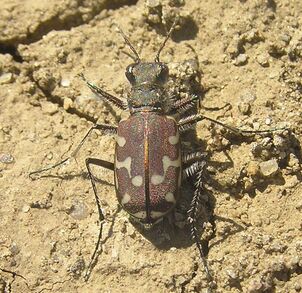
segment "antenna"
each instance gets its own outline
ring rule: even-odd
[[[176,16],[174,21],[164,41],[160,47],[157,53],[155,58],[155,62],[160,62],[159,58],[160,54],[166,43],[170,37],[179,19],[179,18],[180,17]]]
[[[140,63],[141,61],[141,60],[137,52],[133,46],[128,38],[119,26],[117,24],[117,28],[118,34],[119,32],[122,36],[125,42],[129,47],[134,54],[135,56],[135,63]]]

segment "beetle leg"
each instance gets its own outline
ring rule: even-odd
[[[182,160],[183,165],[190,163],[188,164],[191,164],[187,167],[183,169],[183,178],[185,179],[194,175],[202,168],[205,166],[205,159],[207,155],[207,153],[198,151],[195,151],[195,152],[184,154]]]
[[[197,175],[196,174],[200,169],[206,165],[206,162],[204,161],[199,161],[192,163],[190,166],[183,169],[183,179],[186,179],[193,176],[193,175]]]
[[[100,130],[105,132],[106,133],[116,134],[117,130],[117,127],[115,126],[104,124],[96,124],[92,126],[83,138],[79,144],[76,148],[72,153],[70,157],[66,158],[59,162],[55,164],[45,168],[34,171],[29,173],[29,177],[32,179],[35,179],[32,175],[47,171],[62,165],[68,161],[72,158],[76,157],[76,156],[78,152],[81,148],[86,140],[89,136],[93,130]]]
[[[95,249],[91,257],[91,259],[86,272],[84,278],[87,281],[90,275],[92,267],[94,264],[101,241],[102,237],[103,223],[105,218],[101,207],[100,199],[97,193],[97,190],[94,177],[91,170],[90,165],[94,165],[102,167],[113,171],[114,169],[114,164],[110,162],[103,160],[95,158],[87,158],[86,161],[86,165],[88,172],[89,177],[93,188],[95,198],[98,210],[99,215],[99,219],[100,225],[99,234]]]
[[[232,108],[231,104],[229,103],[225,103],[223,106],[219,107],[218,106],[214,107],[210,107],[206,106],[201,103],[200,106],[200,108],[203,108],[204,110],[211,111],[218,111],[228,107],[228,110]]]
[[[187,164],[191,162],[201,161],[199,160],[206,158],[207,154],[206,152],[194,151],[196,152],[188,153],[183,155],[182,160],[183,164]]]
[[[190,109],[196,105],[196,101],[199,101],[199,96],[195,95],[193,95],[188,97],[180,99],[181,100],[176,100],[172,106],[171,112],[176,113],[174,112],[183,113]]]
[[[206,273],[207,278],[210,286],[213,278],[210,272],[200,239],[198,233],[197,225],[196,221],[201,199],[201,195],[203,188],[203,173],[206,162],[202,159],[207,155],[204,153],[197,152],[186,155],[191,161],[194,157],[199,160],[195,162],[189,167],[184,170],[184,177],[190,177],[195,175],[196,177],[194,194],[192,199],[188,213],[188,221],[191,227],[191,231],[192,237],[195,242]]]
[[[202,120],[206,120],[210,121],[227,129],[237,134],[243,135],[246,134],[269,133],[274,131],[278,131],[288,129],[287,127],[270,129],[264,130],[243,130],[223,123],[219,121],[203,115],[201,114],[195,114],[197,115],[193,115],[180,119],[178,123],[180,132],[183,132],[194,127],[196,123]]]
[[[104,91],[103,90],[87,80],[83,74],[84,73],[80,73],[79,75],[87,85],[93,93],[110,103],[123,110],[129,109],[127,103],[116,97]]]

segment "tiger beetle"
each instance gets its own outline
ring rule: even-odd
[[[117,198],[120,205],[130,216],[134,220],[140,223],[147,230],[172,212],[180,196],[180,187],[183,181],[191,177],[195,178],[194,190],[188,216],[192,237],[196,244],[210,286],[213,279],[207,264],[197,229],[197,216],[200,199],[203,189],[203,174],[206,164],[205,159],[206,153],[195,151],[187,153],[183,150],[181,135],[201,120],[208,120],[239,134],[269,132],[269,130],[258,131],[242,130],[225,124],[200,114],[188,115],[187,112],[195,106],[198,97],[194,95],[188,98],[175,99],[167,96],[165,87],[169,74],[167,65],[159,60],[160,54],[176,25],[175,21],[155,57],[154,62],[145,62],[140,59],[139,55],[125,34],[119,30],[125,42],[135,56],[135,61],[126,68],[125,75],[131,85],[131,89],[126,101],[111,95],[87,80],[82,73],[80,76],[94,94],[109,103],[122,110],[129,110],[130,114],[129,118],[120,121],[117,126],[106,124],[97,124],[93,125],[70,156],[60,162],[45,168],[31,172],[30,176],[53,169],[65,163],[75,156],[91,133],[96,129],[116,136],[116,142],[114,163],[97,158],[86,158],[86,165],[94,193],[99,215],[100,227],[98,241],[90,262],[85,278],[86,280],[90,274],[91,265],[95,260],[102,235],[103,224],[105,219],[97,191],[94,177],[90,166],[96,165],[113,171]],[[172,116],[179,114],[181,118],[177,120]]]

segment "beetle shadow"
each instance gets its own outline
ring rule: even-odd
[[[191,236],[190,226],[187,220],[187,215],[194,193],[192,182],[185,182],[183,186],[178,204],[172,212],[165,217],[164,217],[162,221],[156,224],[150,229],[146,229],[140,224],[135,221],[131,220],[132,225],[136,228],[139,233],[159,249],[167,251],[172,248],[186,248],[192,246],[195,242]],[[202,225],[207,222],[213,222],[213,209],[215,199],[209,190],[205,190],[203,196],[200,212],[196,222],[199,236],[200,238],[203,232]],[[201,242],[204,254],[207,255],[208,251],[209,240],[206,240]]]
[[[236,234],[237,233],[244,231],[246,227],[235,222],[234,220],[216,215],[215,214],[215,219],[218,220],[231,224],[231,226],[228,232],[223,235],[219,240],[213,242],[209,245],[209,249],[213,248],[213,247],[218,245],[221,243],[222,243],[229,237]]]

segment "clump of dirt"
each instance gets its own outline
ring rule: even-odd
[[[207,154],[207,171],[204,179],[205,189],[198,220],[207,260],[214,279],[214,292],[302,292],[302,265],[301,136],[302,114],[301,105],[302,47],[301,20],[302,6],[301,1],[184,1],[147,0],[133,1],[39,1],[2,1],[0,15],[0,175],[1,191],[0,220],[0,292],[143,292],[206,292],[209,287],[202,263],[187,227],[186,217],[193,191],[191,181],[182,186],[182,197],[177,207],[173,232],[169,223],[144,234],[130,222],[126,213],[118,207],[115,192],[113,174],[108,171],[93,169],[98,181],[97,186],[106,220],[103,234],[105,242],[87,283],[83,279],[98,236],[99,222],[92,189],[85,170],[85,157],[96,157],[113,162],[114,137],[97,132],[93,134],[74,160],[43,175],[49,175],[33,181],[28,176],[29,172],[55,163],[69,156],[94,122],[116,124],[126,113],[108,105],[94,96],[77,74],[83,73],[86,78],[114,95],[125,98],[128,90],[124,73],[126,66],[133,62],[127,46],[116,30],[116,24],[123,29],[143,60],[153,61],[165,35],[178,15],[179,22],[161,54],[161,60],[171,68],[167,91],[177,99],[195,95],[201,103],[194,111],[240,129],[258,131],[274,128],[275,132],[237,133],[205,120],[200,122],[185,136],[184,144],[189,150],[198,147]]]

